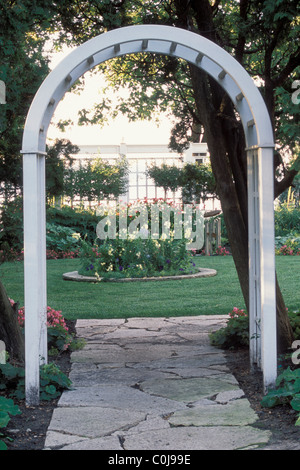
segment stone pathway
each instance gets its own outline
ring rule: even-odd
[[[62,394],[49,426],[44,449],[85,450],[215,450],[254,449],[266,445],[271,437],[271,432],[256,428],[255,423],[258,418],[226,364],[226,359],[223,352],[209,344],[209,333],[224,325],[225,321],[223,316],[198,316],[200,317],[114,319],[110,320],[78,320],[76,327],[78,336],[87,340],[84,349],[71,353],[72,369],[70,375],[74,388]]]

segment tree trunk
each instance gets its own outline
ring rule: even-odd
[[[213,82],[200,70],[192,65],[190,65],[191,74],[197,109],[199,116],[204,127],[211,158],[211,164],[217,187],[217,192],[220,198],[230,245],[246,307],[249,308],[248,228],[247,175],[247,168],[245,148],[245,137],[240,123],[236,120],[232,103],[225,96],[225,92],[220,89],[219,85]],[[285,351],[292,345],[293,335],[288,316],[280,288],[277,281],[276,285],[277,323],[277,345],[280,352]]]
[[[0,340],[4,341],[5,347],[11,358],[24,363],[24,340],[22,332],[17,319],[17,313],[11,305],[3,284],[2,284],[0,280]]]

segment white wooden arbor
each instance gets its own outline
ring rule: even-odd
[[[27,405],[37,405],[39,401],[39,364],[47,362],[47,339],[46,312],[47,306],[45,212],[45,151],[47,132],[51,119],[58,104],[73,83],[86,72],[98,64],[115,57],[133,53],[146,52],[170,55],[181,58],[196,65],[216,80],[230,96],[241,118],[246,138],[248,166],[249,257],[250,308],[250,349],[251,365],[256,364],[263,372],[265,390],[275,383],[277,371],[275,270],[274,241],[273,176],[273,156],[274,142],[271,121],[261,94],[243,67],[229,54],[217,45],[197,34],[170,26],[150,25],[139,25],[121,28],[94,37],[70,53],[46,78],[37,92],[29,110],[23,134],[24,222],[24,262],[25,316],[25,349],[26,399]]]

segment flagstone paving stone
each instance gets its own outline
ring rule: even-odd
[[[77,335],[86,341],[83,349],[72,353],[72,368],[70,374],[72,389],[63,393],[54,412],[49,426],[44,449],[79,450],[215,450],[253,449],[266,446],[272,434],[256,427],[257,416],[226,363],[226,358],[223,352],[211,346],[209,342],[209,333],[226,324],[224,317],[200,316],[194,317],[116,319],[110,320],[77,320]]]

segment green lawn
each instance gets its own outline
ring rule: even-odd
[[[78,260],[47,260],[48,291],[48,305],[62,312],[67,319],[88,318],[121,318],[151,316],[153,317],[170,316],[227,314],[234,306],[244,308],[244,303],[232,257],[204,257],[196,258],[197,265],[216,269],[218,273],[216,277],[167,281],[121,283],[82,283],[62,280],[62,273],[78,269]],[[300,291],[299,286],[300,256],[290,257],[277,256],[276,260],[278,276],[287,307],[292,310],[300,307]],[[19,302],[20,306],[24,305],[23,282],[23,262],[5,263],[0,266],[0,277],[10,297]]]

